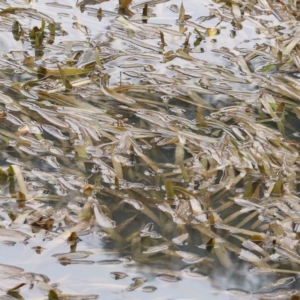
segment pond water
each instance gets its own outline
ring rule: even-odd
[[[279,1],[249,0],[245,1],[179,0],[90,0],[76,1],[0,0],[0,291],[0,299],[182,299],[300,299],[299,281],[300,261],[299,225],[300,221],[299,174],[300,60],[299,9],[297,1]]]

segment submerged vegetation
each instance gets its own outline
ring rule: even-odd
[[[0,186],[0,252],[12,251],[12,255],[0,260],[0,299],[98,299],[119,299],[130,291],[140,299],[164,299],[177,282],[174,297],[195,299],[208,283],[214,288],[206,297],[214,293],[213,298],[300,299],[298,280],[300,272],[299,120],[300,116],[300,62],[299,9],[297,1],[239,1],[157,0],[143,1],[121,0],[84,0],[76,3],[21,0],[0,0]]]

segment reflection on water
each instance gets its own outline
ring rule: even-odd
[[[145,1],[109,0],[59,1],[1,0],[0,15],[0,208],[0,299],[162,299],[274,299],[298,299],[299,249],[298,147],[299,89],[299,44],[297,3],[270,3],[266,1],[229,2],[185,0],[159,0]]]

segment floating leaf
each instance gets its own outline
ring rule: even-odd
[[[115,228],[116,226],[116,222],[112,220],[103,213],[97,206],[98,205],[94,205],[94,212],[96,219],[97,222],[99,226],[106,228]]]
[[[178,19],[180,23],[184,23],[185,19],[185,9],[182,1],[181,4],[179,12],[179,19]]]
[[[157,288],[153,286],[146,286],[142,288],[142,291],[145,292],[149,293],[153,292],[157,290]]]
[[[120,272],[112,272],[110,273],[115,280],[118,280],[123,279],[127,277],[128,277],[128,275],[124,273]]]
[[[133,279],[134,281],[130,286],[126,288],[126,291],[133,291],[143,285],[146,280],[145,278],[135,278]]]
[[[180,278],[172,275],[161,274],[163,275],[158,275],[157,278],[163,281],[170,282],[177,282],[181,280]]]
[[[210,37],[212,37],[216,35],[220,34],[220,30],[217,28],[208,28],[206,31],[206,35]]]
[[[145,254],[150,254],[160,252],[168,249],[170,247],[167,245],[160,245],[158,246],[154,246],[149,248],[145,251],[142,252]]]

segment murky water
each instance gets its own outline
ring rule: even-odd
[[[223,2],[187,0],[120,1],[116,0],[52,1],[0,0],[0,226],[0,299],[245,299],[298,299],[299,253],[299,219],[300,215],[298,142],[299,136],[299,72],[300,62],[297,3],[259,1]]]

